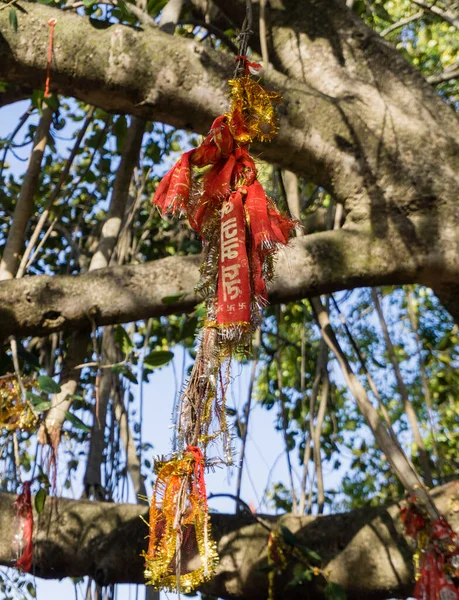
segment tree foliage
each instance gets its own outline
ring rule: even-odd
[[[56,92],[46,99],[42,90],[19,85],[13,75],[0,86],[4,120],[0,142],[0,247],[6,252],[19,201],[27,213],[25,229],[19,236],[20,256],[4,279],[26,277],[79,275],[98,267],[145,263],[168,257],[199,255],[202,242],[184,221],[162,220],[149,201],[161,177],[183,151],[199,143],[195,133],[119,112],[110,112]],[[39,423],[32,432],[2,430],[0,439],[1,491],[17,493],[21,480],[33,479],[36,512],[41,513],[47,495],[71,490],[77,474],[88,498],[122,501],[127,478],[131,476],[136,493],[144,492],[152,477],[151,448],[142,439],[141,387],[155,380],[156,370],[172,363],[177,346],[183,346],[192,361],[204,311],[200,304],[187,314],[171,314],[167,307],[182,300],[184,293],[163,296],[164,316],[102,327],[88,308],[87,331],[60,330],[47,336],[3,339],[0,377],[19,377],[26,385],[25,396]],[[311,303],[299,293],[294,301],[267,307],[258,345],[256,379],[251,400],[271,411],[274,429],[282,436],[291,477],[269,483],[265,493],[265,509],[305,514],[327,513],[367,506],[378,506],[400,499],[404,492],[381,449],[377,446],[343,379],[338,363],[323,344]],[[429,288],[407,281],[405,285],[387,285],[376,289],[390,340],[389,345],[370,288],[356,289],[352,282],[341,286],[349,291],[326,295],[326,302],[340,342],[381,416],[385,408],[400,442],[426,480],[436,485],[457,477],[459,446],[458,360],[459,334],[452,317]],[[347,7],[379,34],[422,74],[453,112],[458,106],[458,45],[459,9],[456,2],[399,0],[348,0]],[[266,187],[284,210],[300,208],[299,219],[306,233],[341,228],[347,211],[340,198],[319,179],[301,172],[295,182],[296,194],[288,187],[284,168],[261,161],[258,166]],[[116,22],[135,32],[158,26],[167,2],[151,0],[145,3],[131,0],[68,2],[57,0],[51,6],[62,11],[62,20],[70,10],[101,30]],[[199,2],[184,2],[174,36],[197,41],[204,47],[231,56],[241,24],[214,6],[207,15]],[[59,409],[65,447],[58,450],[60,475],[55,482],[47,446],[54,443],[47,430],[50,410]],[[239,449],[250,427],[250,410],[229,410]],[[22,12],[32,3],[15,2],[0,5],[9,12],[9,26],[16,35],[27,35],[21,29]],[[30,582],[21,578],[1,583],[5,598],[14,595],[14,589],[33,597],[34,589]],[[37,177],[30,184],[31,157],[43,134],[47,139]],[[303,584],[311,571],[294,570],[291,585]],[[409,405],[420,432],[423,448],[414,442]],[[326,598],[341,598],[342,591],[328,584]],[[340,482],[338,487],[327,482],[332,471]],[[425,174],[425,178],[441,178],[441,173]],[[421,461],[423,449],[428,455],[427,465]],[[11,114],[22,115],[10,124]],[[394,360],[399,367],[400,378],[394,370]],[[180,378],[187,377],[185,363]],[[408,252],[417,253],[414,243]]]

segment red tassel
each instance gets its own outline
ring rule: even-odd
[[[22,554],[15,563],[15,567],[25,572],[30,572],[32,567],[33,559],[33,512],[31,500],[31,482],[25,482],[21,492],[18,496],[14,504],[16,511],[16,516],[21,530],[17,534],[20,541],[20,548],[23,549]]]

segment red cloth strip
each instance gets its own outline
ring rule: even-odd
[[[21,493],[17,498],[14,504],[19,522],[22,529],[21,533],[24,546],[24,550],[19,558],[15,563],[15,567],[25,572],[30,572],[32,567],[33,559],[33,512],[31,500],[31,482],[25,482]]]
[[[251,314],[250,307],[251,292],[250,287],[249,264],[246,250],[245,231],[245,218],[241,193],[237,191],[232,193],[229,199],[222,205],[219,269],[217,323],[225,325],[249,323]]]

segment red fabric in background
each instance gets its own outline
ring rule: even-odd
[[[21,493],[17,498],[14,504],[21,531],[17,535],[22,536],[23,546],[23,552],[15,564],[15,567],[25,572],[30,572],[32,567],[33,559],[33,510],[31,500],[31,482],[25,482]]]

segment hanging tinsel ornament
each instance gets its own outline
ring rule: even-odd
[[[31,432],[35,429],[38,423],[38,418],[27,399],[23,397],[23,391],[16,376],[12,373],[11,375],[0,378],[0,428],[10,432],[18,430]],[[32,388],[32,383],[23,377],[22,384],[23,388],[28,389]]]
[[[217,560],[216,544],[211,540],[204,472],[204,458],[200,449],[189,445],[181,456],[164,462],[158,461],[155,466],[157,476],[150,508],[149,526],[150,530],[148,551],[145,555],[146,563],[145,575],[148,582],[157,588],[182,591],[187,594],[203,581],[209,579],[215,567]],[[182,559],[182,553],[187,557],[193,557],[195,564],[188,566],[187,561]]]
[[[287,244],[295,222],[281,214],[258,180],[255,163],[249,152],[249,144],[255,140],[270,141],[277,131],[273,104],[281,101],[278,93],[266,90],[249,76],[251,71],[257,71],[261,67],[241,56],[236,58],[245,64],[244,74],[230,81],[230,108],[228,113],[215,119],[207,136],[198,148],[185,153],[159,184],[153,199],[163,215],[186,215],[190,225],[202,238],[205,258],[201,268],[201,279],[198,289],[205,297],[207,313],[194,366],[182,396],[176,426],[179,454],[157,466],[157,480],[150,511],[150,542],[146,556],[146,581],[158,588],[176,588],[189,591],[211,576],[217,557],[214,544],[211,540],[204,481],[204,469],[208,464],[206,455],[209,443],[222,436],[224,441],[224,463],[231,464],[231,450],[226,420],[225,399],[230,370],[230,358],[236,351],[249,357],[252,335],[261,322],[262,311],[267,302],[266,284],[273,277],[273,258],[279,246]],[[183,555],[187,552],[185,539],[193,535],[200,560],[199,567],[183,573]]]
[[[202,268],[199,289],[206,298],[207,316],[194,369],[182,398],[178,427],[179,450],[190,444],[206,444],[226,430],[223,407],[225,384],[221,365],[237,350],[249,355],[252,335],[261,320],[261,312],[267,301],[266,283],[273,277],[273,257],[278,247],[287,244],[294,222],[280,213],[257,179],[257,169],[247,147],[254,140],[269,141],[277,131],[273,105],[281,100],[279,94],[268,91],[250,77],[248,70],[251,64],[245,59],[247,67],[245,75],[229,82],[231,89],[231,104],[229,112],[215,120],[208,135],[199,147],[184,154],[159,184],[153,200],[163,214],[186,215],[192,228],[202,236],[205,258]]]
[[[416,542],[416,551],[414,557],[416,585],[412,596],[417,600],[459,600],[459,588],[453,581],[459,577],[459,537],[452,529],[448,522],[442,517],[432,521],[425,510],[420,505],[416,498],[412,497],[408,501],[407,506],[401,509],[401,517],[407,535],[413,538]]]

